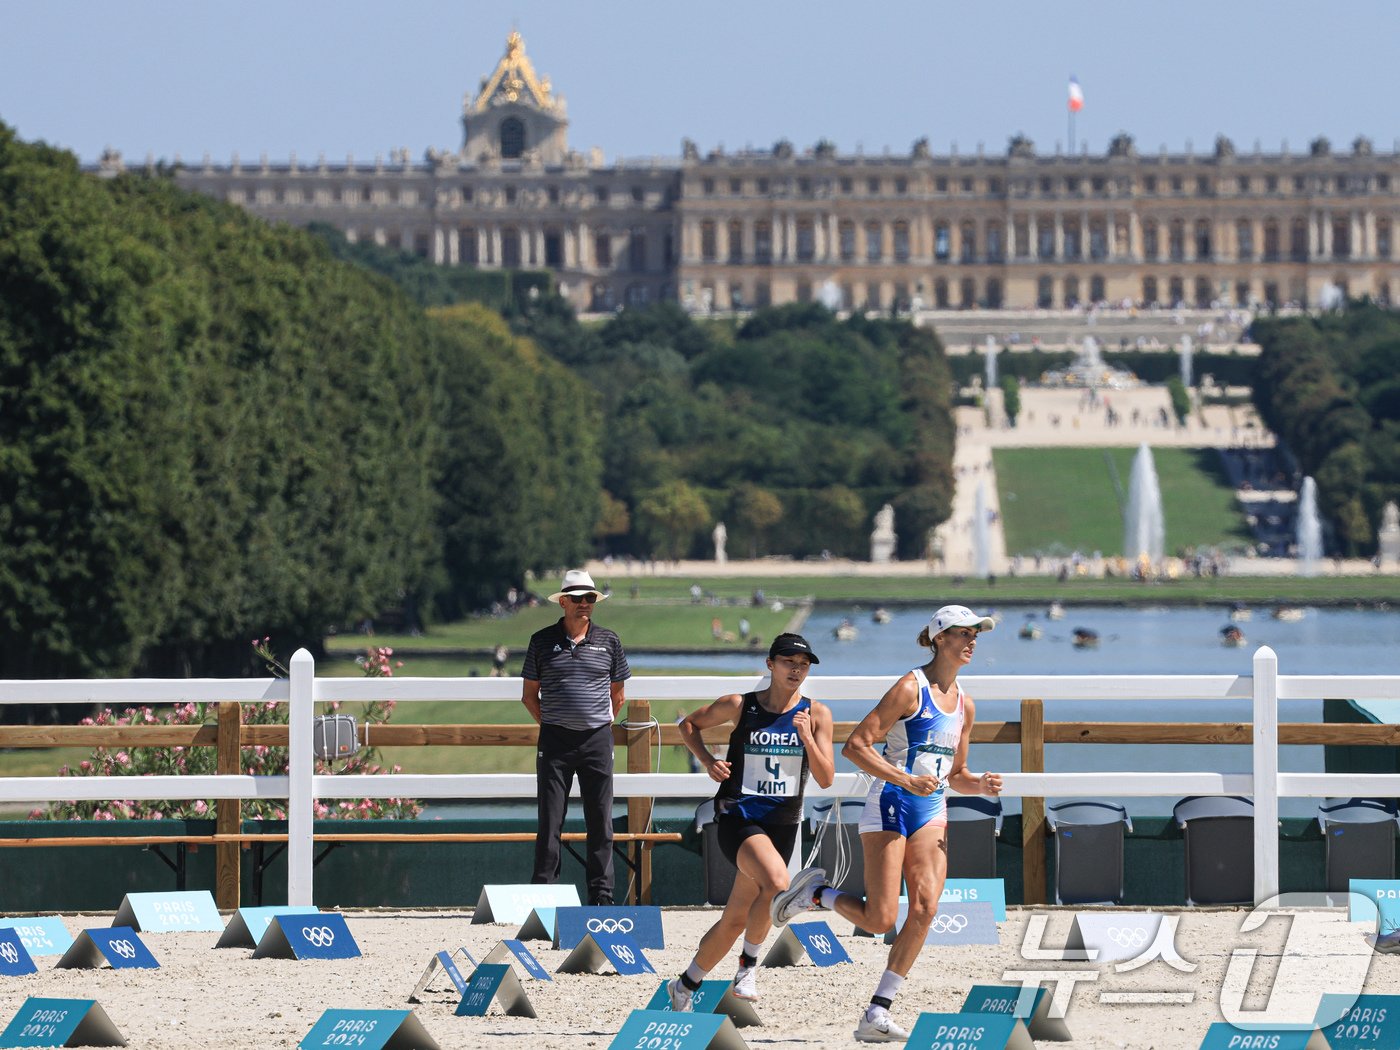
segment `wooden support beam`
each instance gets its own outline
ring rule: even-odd
[[[1022,797],[1023,893],[1024,904],[1042,904],[1046,902],[1045,801],[1043,797]],[[1021,773],[1044,773],[1044,742],[1043,700],[1035,699],[1023,699],[1020,706],[1021,721]]]
[[[643,698],[627,701],[626,718],[629,728],[625,729],[627,752],[627,772],[632,773],[651,773],[651,757],[660,735],[652,724],[651,703]],[[627,829],[629,834],[643,834],[650,831],[653,803],[651,798],[635,798],[628,799],[628,812]],[[652,902],[652,858],[649,851],[643,850],[638,863],[636,899],[645,905]]]
[[[242,772],[241,755],[241,704],[234,702],[220,702],[217,708],[217,774],[238,774]],[[241,868],[240,843],[222,842],[215,846],[216,888],[215,892],[216,904],[222,910],[237,910],[241,905]],[[216,833],[222,835],[238,835],[242,829],[241,799],[216,799],[215,803]]]

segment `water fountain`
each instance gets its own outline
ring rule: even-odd
[[[1192,369],[1193,347],[1192,338],[1188,335],[1183,335],[1179,344],[1180,362],[1180,375],[1183,386],[1189,390],[1192,385]]]
[[[1127,503],[1124,515],[1124,556],[1131,561],[1145,560],[1153,566],[1163,557],[1165,528],[1160,488],[1151,451],[1145,442],[1139,448],[1132,466]]]
[[[1296,539],[1299,563],[1298,570],[1301,576],[1310,577],[1316,575],[1318,562],[1322,555],[1322,531],[1317,506],[1316,484],[1312,476],[1304,477],[1299,498]]]
[[[986,483],[985,480],[979,482],[975,497],[973,532],[974,548],[974,573],[977,578],[987,578],[990,574],[990,529]]]
[[[994,337],[989,334],[985,341],[985,389],[989,392],[997,387],[998,382],[997,355],[1000,349]]]
[[[1047,386],[1074,387],[1099,387],[1115,389],[1122,389],[1140,385],[1137,379],[1131,372],[1106,365],[1102,357],[1098,342],[1093,336],[1086,336],[1075,360],[1068,368],[1049,370],[1042,375],[1041,382]]]

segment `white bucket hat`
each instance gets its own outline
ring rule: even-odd
[[[560,590],[550,595],[548,601],[556,602],[566,595],[578,595],[593,592],[599,601],[606,599],[607,595],[599,588],[595,584],[589,573],[582,569],[570,569],[564,574]]]
[[[994,629],[995,621],[990,617],[977,615],[968,608],[960,605],[947,605],[937,610],[930,621],[928,628],[930,638],[952,627],[975,627],[983,631]]]

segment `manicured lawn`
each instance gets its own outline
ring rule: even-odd
[[[1136,449],[1053,448],[1049,449],[998,449],[993,452],[1008,553],[1026,555],[1100,551],[1108,557],[1123,553],[1123,506],[1127,499]],[[1172,554],[1189,547],[1239,548],[1251,540],[1234,494],[1219,469],[1218,454],[1210,449],[1159,448],[1152,452],[1161,490],[1165,524],[1165,551]]]

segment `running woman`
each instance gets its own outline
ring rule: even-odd
[[[947,873],[945,786],[964,794],[997,795],[1003,782],[996,772],[972,773],[965,764],[975,708],[956,680],[959,671],[971,662],[979,633],[993,628],[995,622],[960,605],[940,607],[917,640],[932,653],[928,662],[903,676],[853,730],[841,753],[876,780],[869,791],[859,827],[865,859],[866,899],[842,893],[803,871],[787,892],[775,896],[771,916],[778,926],[813,906],[832,910],[876,935],[889,930],[897,922],[901,876],[908,889],[908,912],[890,951],[886,968],[853,1036],[860,1042],[905,1041],[909,1033],[892,1019],[888,1009],[917,958],[936,910]],[[885,739],[884,753],[877,753],[876,744]]]
[[[680,731],[685,745],[719,786],[715,799],[719,848],[739,871],[722,915],[704,936],[688,969],[667,984],[672,1010],[691,1011],[692,994],[742,934],[743,942],[733,989],[737,998],[757,1000],[755,973],[759,951],[771,927],[770,904],[775,895],[789,887],[788,867],[803,814],[803,797],[807,772],[824,788],[833,783],[832,717],[828,707],[803,697],[799,691],[812,666],[820,662],[807,641],[799,635],[784,632],[771,643],[767,663],[770,687],[750,693],[725,695],[681,720]],[[724,759],[714,757],[702,740],[702,730],[728,723],[734,724]]]

